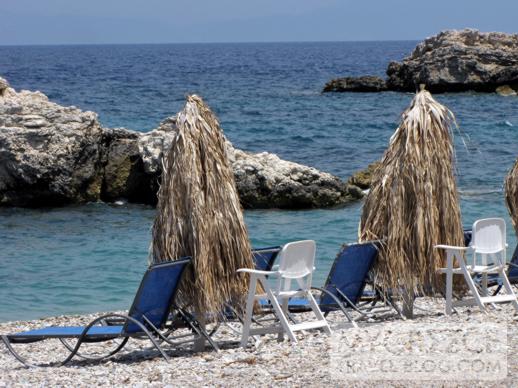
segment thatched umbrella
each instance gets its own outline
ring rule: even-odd
[[[403,296],[407,297],[415,292],[425,292],[429,294],[442,289],[440,277],[436,275],[436,269],[444,266],[444,254],[433,248],[437,244],[463,246],[463,231],[460,213],[459,199],[454,172],[454,153],[452,141],[452,129],[455,124],[455,118],[451,111],[433,99],[430,93],[423,89],[414,98],[409,108],[403,112],[401,122],[392,137],[379,166],[374,175],[370,191],[364,204],[359,231],[361,241],[379,239],[384,241],[379,258],[373,271],[376,282],[386,289],[398,290],[404,289]]]
[[[508,174],[505,180],[504,186],[505,196],[506,202],[508,209],[516,234],[518,235],[518,158],[514,165]]]
[[[164,161],[161,185],[158,195],[157,215],[154,223],[151,256],[153,262],[175,260],[184,256],[193,256],[193,265],[184,278],[177,301],[192,308],[199,313],[219,313],[224,303],[231,301],[238,303],[248,290],[247,278],[237,275],[236,270],[243,267],[253,268],[251,248],[236,187],[232,168],[226,154],[225,139],[216,117],[199,96],[193,95],[187,97],[186,107],[177,115],[178,131]]]

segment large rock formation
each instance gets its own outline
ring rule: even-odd
[[[351,185],[347,185],[338,178],[330,174],[321,172],[313,168],[283,160],[273,154],[265,152],[257,154],[252,154],[237,149],[231,157],[233,165],[236,181],[241,201],[246,208],[267,208],[271,202],[276,203],[275,207],[284,208],[299,208],[326,207],[360,198],[364,195],[359,189]]]
[[[72,202],[84,202],[98,199],[101,191],[102,177],[100,173],[103,131],[97,120],[97,116],[91,112],[83,112],[74,107],[63,107],[48,101],[47,97],[41,93],[24,91],[17,93],[11,88],[5,87],[0,92],[0,204],[16,206],[46,206]],[[0,79],[0,84],[6,85],[6,80]]]
[[[448,92],[458,92],[471,90],[481,92],[495,92],[497,88],[507,85],[510,89],[518,90],[518,34],[510,34],[494,32],[484,33],[471,29],[467,29],[460,31],[444,31],[435,36],[428,38],[419,44],[410,55],[399,62],[391,62],[388,66],[387,71],[386,90],[415,92],[421,84],[425,84],[428,90],[435,93]],[[354,84],[356,89],[371,87],[372,81],[368,77],[348,78],[333,80],[325,86],[324,91],[350,91],[349,85]],[[346,84],[340,80],[347,80]],[[331,88],[331,84],[338,87]],[[342,89],[339,85],[346,85]]]
[[[121,128],[114,129],[102,128],[95,113],[82,111],[74,107],[64,107],[51,102],[40,92],[14,91],[4,79],[0,78],[0,205],[33,207],[50,206],[101,200],[110,201],[125,199],[131,202],[154,204],[160,180],[164,151],[169,148],[177,130],[175,116],[163,121],[158,128],[147,133],[136,132]],[[362,196],[361,190],[342,181],[338,178],[310,167],[282,160],[274,155],[266,153],[254,154],[234,149],[228,141],[227,149],[234,168],[237,186],[244,206],[248,208],[301,208],[331,206],[345,203]]]

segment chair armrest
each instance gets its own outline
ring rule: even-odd
[[[462,251],[466,251],[474,249],[471,247],[469,247],[453,246],[445,245],[435,245],[434,248],[439,249],[453,250]]]
[[[239,273],[248,273],[252,274],[267,275],[265,276],[277,274],[280,272],[276,271],[266,271],[253,269],[247,268],[241,268],[236,271]]]

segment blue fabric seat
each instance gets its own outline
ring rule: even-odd
[[[28,339],[33,338],[39,338],[43,337],[48,338],[72,338],[80,336],[86,327],[83,326],[71,326],[67,327],[49,327],[38,329],[17,333],[11,336],[14,338],[15,343],[17,339],[26,338]],[[123,326],[93,326],[88,332],[88,337],[106,337],[113,338],[122,334],[123,330]]]
[[[112,355],[122,349],[130,337],[147,337],[165,359],[169,358],[158,343],[156,337],[166,342],[170,342],[160,331],[165,328],[171,308],[176,310],[191,329],[199,335],[204,335],[215,348],[215,345],[205,332],[200,330],[200,325],[185,311],[176,307],[173,302],[184,271],[190,261],[189,257],[175,261],[157,264],[152,266],[146,271],[127,315],[123,314],[108,314],[97,318],[85,326],[48,327],[7,335],[1,336],[9,351],[21,362],[27,366],[32,366],[21,357],[12,347],[12,343],[28,343],[50,339],[60,339],[70,353],[64,361],[54,365],[62,365],[70,361],[76,354],[81,357],[88,358],[78,353],[81,344],[85,342],[97,342],[120,338],[124,340],[114,351],[105,356],[96,359],[102,359]],[[77,344],[73,348],[63,339],[78,338]]]

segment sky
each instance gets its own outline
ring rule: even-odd
[[[322,41],[405,40],[419,40],[445,29],[460,29],[468,27],[486,31],[518,32],[518,0],[284,0],[0,0],[0,45],[39,44],[164,43],[221,42]]]

